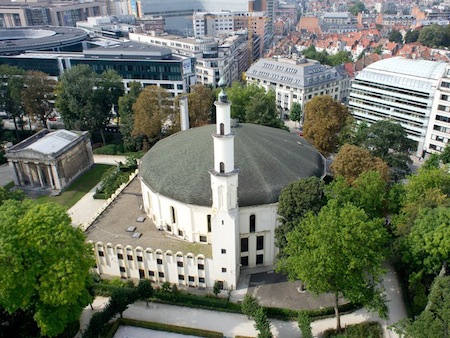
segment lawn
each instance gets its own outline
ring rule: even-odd
[[[57,196],[42,196],[37,198],[35,202],[41,203],[54,202],[63,206],[69,209],[75,204],[88,192],[99,183],[104,172],[106,172],[112,165],[100,164],[96,164],[92,169],[85,173],[72,183],[64,192]]]

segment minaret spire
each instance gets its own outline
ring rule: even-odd
[[[239,169],[235,167],[234,158],[234,134],[231,129],[230,109],[231,105],[225,92],[226,82],[223,78],[218,82],[221,89],[218,99],[215,103],[216,109],[216,129],[212,136],[214,147],[214,168],[210,170],[211,178],[212,200],[212,215],[211,219],[212,227],[212,248],[214,267],[214,278],[219,281],[223,282],[224,287],[228,289],[236,288],[237,280],[239,276],[239,265],[240,261],[239,246],[239,216],[237,196],[238,180]]]

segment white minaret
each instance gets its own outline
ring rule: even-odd
[[[234,166],[234,135],[231,131],[230,126],[230,103],[224,90],[226,83],[223,78],[219,81],[219,85],[222,89],[215,104],[216,108],[216,131],[213,135],[214,149],[214,169],[210,170],[211,177],[212,199],[212,215],[211,219],[212,231],[212,250],[214,266],[213,272],[215,280],[222,281],[226,289],[236,289],[237,282],[239,275],[239,265],[240,261],[239,244],[238,205],[237,200],[238,174],[239,170]]]

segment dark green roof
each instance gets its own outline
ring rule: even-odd
[[[296,134],[278,129],[252,124],[241,124],[237,127],[232,129],[235,133],[235,165],[239,168],[238,187],[238,203],[240,207],[273,203],[277,203],[282,188],[291,182],[306,177],[315,176],[322,177],[324,169],[323,160],[318,151]],[[212,135],[215,131],[215,125],[210,125],[180,132],[160,141],[147,152],[142,159],[140,167],[140,174],[144,182],[155,192],[188,204],[204,206],[212,206],[211,182],[209,170],[213,168],[213,140]]]

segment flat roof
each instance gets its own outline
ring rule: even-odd
[[[201,254],[208,258],[212,258],[212,249],[210,244],[197,243],[193,243],[182,240],[177,237],[166,232],[158,230],[153,222],[141,208],[143,202],[142,197],[140,180],[136,177],[122,192],[85,232],[87,239],[95,243],[100,242],[105,244],[110,243],[114,245],[120,244],[124,246],[130,245],[135,248],[139,246],[145,250],[147,248],[154,250],[160,249],[164,251],[170,250],[175,253],[179,251],[183,252],[184,254],[191,253],[195,255]],[[133,232],[128,232],[127,228],[131,226],[136,226],[136,231],[143,235],[139,238],[132,238]],[[146,217],[143,222],[136,221],[140,217]]]
[[[119,55],[123,58],[132,57],[132,56],[162,58],[171,58],[172,54],[171,49],[164,47],[157,46],[133,41],[126,41],[128,42],[114,43],[115,44],[101,46],[90,49],[84,50],[83,54],[88,57],[93,56],[115,56]]]

